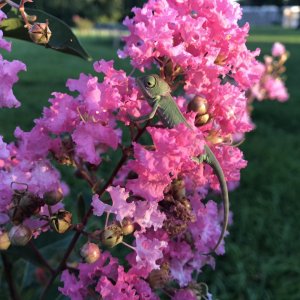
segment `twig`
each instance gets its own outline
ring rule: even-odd
[[[1,255],[3,263],[3,265],[6,277],[9,287],[10,295],[12,300],[21,300],[20,296],[18,294],[13,277],[12,270],[12,266],[8,259],[7,255],[2,251],[1,250]]]
[[[31,249],[37,257],[38,259],[47,270],[50,271],[51,274],[54,274],[55,270],[52,268],[41,254],[34,244],[33,241],[30,241],[28,244]]]

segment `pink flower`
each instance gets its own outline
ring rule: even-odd
[[[78,280],[77,279],[75,275],[69,273],[69,271],[65,270],[62,274],[61,278],[64,283],[64,287],[59,287],[59,291],[64,295],[70,297],[70,299],[75,300],[84,300],[87,293],[86,288],[82,282]]]
[[[30,132],[26,132],[22,131],[19,127],[16,128],[14,133],[16,138],[18,139],[18,154],[23,158],[34,161],[46,157],[50,148],[51,148],[52,141],[44,127],[39,126],[35,126]]]
[[[0,136],[0,159],[5,159],[9,157],[10,153],[8,149],[7,150],[7,145],[4,141],[3,143],[3,138],[4,137]]]
[[[220,74],[226,74],[230,71],[238,83],[243,89],[248,88],[260,78],[252,72],[251,65],[256,63],[255,56],[259,55],[257,51],[252,53],[247,49],[245,43],[249,28],[248,23],[241,29],[237,23],[241,16],[241,10],[238,4],[231,1],[212,1],[208,3],[200,0],[194,1],[184,1],[164,0],[156,1],[150,0],[141,8],[134,8],[133,11],[135,15],[132,19],[126,18],[124,22],[131,34],[124,39],[126,44],[123,50],[118,52],[120,58],[129,56],[132,60],[132,64],[139,69],[150,68],[153,63],[165,57],[170,58],[173,64],[181,67],[186,77],[186,84],[189,85],[190,78],[195,76],[196,72],[201,78],[203,88],[208,88]]]
[[[60,93],[53,93],[54,98],[48,101],[52,104],[49,108],[44,108],[43,114],[43,118],[36,121],[36,123],[45,128],[50,132],[54,134],[61,134],[67,132],[73,132],[76,126],[80,121],[80,117],[78,109],[79,109],[79,103],[72,97],[66,94]]]
[[[112,205],[108,205],[99,200],[99,199],[98,195],[94,195],[93,198],[92,204],[93,208],[93,213],[98,216],[101,216],[104,212],[114,213],[116,216],[116,220],[121,221],[126,217],[133,217],[135,213],[136,207],[135,203],[129,203],[126,201],[129,197],[129,193],[125,191],[125,189],[118,186],[116,187],[110,187],[106,190],[109,192],[112,199]]]
[[[16,99],[13,93],[12,88],[14,83],[18,81],[18,78],[17,73],[20,71],[24,71],[26,70],[26,66],[22,62],[14,60],[15,61],[10,62],[6,60],[3,59],[1,55],[0,56],[0,108],[2,107],[6,107],[10,108],[15,107],[19,107],[20,105],[19,101]]]
[[[270,76],[269,75],[266,79],[265,84],[265,89],[267,90],[268,96],[271,100],[276,99],[281,102],[284,102],[288,100],[289,96],[285,86],[283,82],[280,78],[273,78]]]
[[[281,43],[277,42],[273,44],[272,49],[272,56],[278,57],[279,56],[283,55],[286,51],[285,46]]]
[[[11,43],[6,41],[6,40],[3,39],[3,32],[4,31],[0,30],[0,48],[2,48],[10,52],[11,50]],[[8,17],[4,14],[4,12],[0,10],[0,23],[5,19]]]
[[[182,289],[178,291],[177,291],[175,295],[172,299],[173,300],[183,300],[181,299],[190,300],[197,300],[197,298],[193,291],[189,289]]]
[[[77,155],[92,164],[98,165],[101,161],[100,154],[105,153],[110,146],[115,151],[120,141],[120,130],[115,130],[107,126],[104,126],[98,123],[86,122],[78,125],[72,135],[72,138],[76,145],[75,150]]]
[[[144,232],[147,228],[151,228],[152,226],[155,231],[162,227],[165,219],[165,214],[159,211],[157,202],[141,201],[137,201],[136,204],[136,210],[134,216],[133,215],[134,222],[138,223],[141,227],[140,232]]]
[[[139,234],[135,234],[136,240],[136,263],[137,263],[136,267],[139,268],[145,268],[149,270],[150,271],[154,269],[158,269],[159,265],[156,263],[158,259],[162,258],[163,256],[162,250],[168,246],[167,242],[156,239],[151,240],[146,238],[144,235]]]

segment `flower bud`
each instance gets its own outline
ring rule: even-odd
[[[96,262],[100,256],[101,253],[99,248],[96,244],[88,242],[85,244],[84,244],[80,251],[80,254],[85,261],[86,262],[90,264]]]
[[[0,250],[7,250],[11,243],[9,239],[8,233],[5,231],[0,233]]]
[[[69,212],[65,210],[60,210],[50,218],[50,224],[52,228],[53,229],[57,232],[61,234],[64,233],[71,227],[72,223],[72,214]]]
[[[207,137],[207,140],[213,144],[221,144],[219,143],[228,144],[232,144],[233,141],[232,136],[231,134],[225,135],[226,136],[222,136],[217,132],[219,131],[212,130]]]
[[[172,194],[175,200],[180,200],[185,197],[186,193],[184,180],[182,178],[178,178],[178,179],[173,180],[171,190],[172,190]]]
[[[45,23],[34,23],[32,27],[29,30],[29,35],[32,41],[37,44],[46,44],[49,42],[51,35],[52,34],[50,30],[47,22]]]
[[[27,218],[33,215],[35,215],[39,213],[40,212],[40,208],[42,204],[42,203],[40,200],[40,198],[31,193],[26,192],[20,199],[18,206],[22,211],[24,215],[25,218]]]
[[[9,238],[12,245],[20,246],[24,246],[25,245],[29,242],[32,237],[32,232],[30,228],[28,226],[21,224],[22,225],[14,226],[12,227],[9,232]]]
[[[115,247],[117,245],[122,242],[123,238],[123,235],[122,228],[115,224],[113,224],[104,229],[101,234],[101,243],[105,246],[111,248]]]
[[[56,204],[60,202],[63,198],[63,192],[61,187],[60,187],[56,190],[45,193],[43,200],[44,200],[45,204],[49,205],[51,206]]]
[[[127,217],[123,219],[121,224],[122,226],[122,232],[124,236],[129,235],[133,233],[135,229],[135,227],[131,219]]]
[[[156,269],[152,270],[148,277],[148,281],[150,286],[154,289],[158,289],[162,288],[167,284],[170,279],[169,270],[169,266],[167,263],[163,263],[160,269]]]
[[[195,119],[195,126],[199,127],[203,125],[207,124],[210,118],[209,114],[205,114],[203,115],[197,115]]]
[[[206,114],[208,109],[208,104],[206,99],[200,96],[195,96],[191,102],[189,102],[188,107],[188,112],[192,111],[196,112],[201,115]]]

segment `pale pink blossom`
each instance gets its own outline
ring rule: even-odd
[[[6,60],[0,55],[0,108],[2,107],[6,107],[10,108],[15,107],[19,107],[20,103],[16,98],[13,93],[12,87],[18,80],[18,72],[27,70],[25,64],[19,61],[15,60],[11,62],[10,62]]]
[[[9,157],[10,153],[8,149],[7,150],[7,145],[4,141],[3,143],[3,138],[4,137],[0,136],[0,159],[5,159]]]
[[[285,46],[281,43],[277,42],[273,44],[272,49],[272,56],[277,57],[282,55],[287,52],[286,51]]]
[[[4,31],[0,30],[0,48],[4,49],[10,52],[11,50],[11,43],[3,39],[3,32]],[[7,17],[4,12],[0,10],[0,24],[4,19],[8,18]]]
[[[136,263],[137,263],[136,267],[139,268],[145,268],[149,270],[150,271],[154,269],[158,269],[159,265],[157,264],[157,260],[163,257],[163,249],[167,247],[167,245],[168,245],[166,241],[161,241],[157,239],[153,239],[153,240],[147,238],[143,235],[139,234],[135,234],[136,242]]]
[[[276,99],[281,102],[284,102],[288,100],[289,96],[289,95],[285,86],[283,82],[280,78],[273,78],[270,76],[269,75],[266,79],[264,86],[267,91],[268,95],[268,97],[272,100]]]

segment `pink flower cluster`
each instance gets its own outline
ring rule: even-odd
[[[118,52],[121,58],[129,56],[132,60],[133,66],[142,70],[150,68],[153,63],[168,57],[176,67],[181,69],[185,77],[185,88],[188,93],[208,93],[211,89],[211,85],[218,88],[222,76],[229,74],[235,79],[240,88],[246,89],[250,87],[259,79],[259,75],[253,68],[249,69],[249,66],[257,64],[255,58],[259,53],[259,49],[252,53],[245,44],[249,29],[248,23],[242,29],[238,25],[238,21],[241,17],[241,10],[238,4],[231,1],[214,0],[208,1],[150,0],[141,8],[133,8],[135,15],[133,19],[126,18],[124,22],[131,34],[124,39],[126,43],[124,50]]]
[[[171,62],[173,71],[180,70],[180,75],[184,77],[184,86],[186,96],[175,98],[190,124],[194,122],[196,113],[186,113],[186,101],[197,94],[207,99],[210,121],[192,131],[182,124],[172,129],[148,127],[147,131],[153,143],[149,148],[137,142],[133,143],[132,153],[133,157],[124,165],[110,187],[106,191],[110,194],[111,203],[104,202],[98,195],[94,195],[92,203],[94,215],[101,217],[107,215],[114,216],[115,221],[121,223],[127,217],[136,225],[135,240],[131,247],[133,251],[126,257],[130,267],[126,273],[119,266],[115,280],[99,272],[87,283],[83,281],[81,269],[78,277],[66,270],[63,276],[64,286],[60,291],[73,299],[83,299],[89,292],[88,286],[97,285],[96,291],[100,293],[104,299],[109,299],[113,295],[119,299],[151,299],[155,295],[141,296],[139,288],[128,278],[134,273],[148,290],[151,279],[155,271],[161,271],[162,265],[168,265],[168,281],[175,280],[180,287],[187,287],[193,280],[193,274],[207,264],[214,266],[214,259],[210,256],[202,255],[214,247],[220,235],[222,216],[217,205],[214,201],[202,202],[210,189],[218,189],[219,183],[211,168],[194,162],[191,158],[203,153],[203,146],[208,140],[223,169],[227,180],[234,185],[240,179],[240,169],[245,167],[246,163],[240,150],[223,141],[229,136],[251,130],[252,126],[247,113],[247,100],[243,91],[247,89],[259,80],[259,73],[254,69],[258,64],[255,59],[258,51],[251,53],[245,46],[248,26],[239,29],[237,22],[241,14],[239,6],[229,1],[180,1],[149,1],[142,9],[134,8],[135,18],[124,20],[131,33],[125,40],[126,44],[124,50],[118,52],[121,57],[130,56],[133,65],[143,71],[156,63],[165,70],[164,62]],[[92,86],[85,75],[81,75],[80,80],[76,81],[76,88],[81,94],[76,98],[81,105],[79,110],[83,118],[80,127],[92,123],[96,132],[98,116],[104,113],[110,114],[110,119],[130,123],[126,114],[143,115],[150,111],[143,101],[131,78],[126,76],[124,72],[113,70],[111,63],[101,62],[94,64],[95,70],[104,72],[104,82],[93,86],[93,91],[85,92],[86,88]],[[184,196],[179,199],[174,196],[176,179],[184,185]],[[115,105],[111,111],[101,99],[106,90],[110,97],[110,103]],[[232,77],[236,84],[224,83],[226,76]],[[224,242],[216,251],[219,255],[224,253]],[[94,111],[82,106],[88,103],[93,103]],[[76,150],[78,146],[75,134],[71,133]],[[193,294],[192,290],[181,290],[181,293],[189,293]],[[106,284],[110,289],[110,295],[105,292]],[[83,136],[89,141],[90,132]],[[113,264],[108,263],[106,268],[113,268]],[[102,147],[98,145],[98,156]],[[82,155],[82,151],[77,151],[77,155]],[[179,295],[174,295],[174,299],[178,299]]]
[[[288,100],[289,96],[288,92],[285,85],[282,75],[285,71],[284,64],[288,58],[288,53],[285,48],[283,44],[277,42],[273,44],[272,51],[272,56],[264,56],[264,63],[261,63],[255,68],[261,73],[259,82],[253,85],[250,90],[250,103],[255,99],[260,101],[269,99],[272,100],[277,100],[280,102],[284,102]]]
[[[203,255],[213,249],[221,235],[223,218],[222,207],[207,197],[209,190],[219,191],[219,181],[209,164],[200,164],[191,159],[203,154],[204,145],[208,144],[219,161],[229,185],[236,186],[240,179],[240,170],[247,165],[242,152],[232,144],[233,137],[249,131],[253,128],[248,115],[245,91],[258,82],[262,73],[259,64],[255,59],[260,51],[250,52],[245,44],[249,26],[239,27],[237,23],[241,16],[240,6],[229,0],[150,0],[141,8],[133,8],[134,18],[124,20],[131,34],[125,38],[125,48],[119,52],[120,57],[130,57],[133,66],[143,71],[158,65],[160,74],[174,90],[177,84],[183,88],[184,94],[174,98],[193,130],[181,124],[171,129],[163,128],[153,122],[142,128],[130,121],[129,115],[142,116],[149,112],[150,108],[136,85],[134,78],[113,67],[113,62],[101,60],[94,64],[94,70],[105,78],[100,83],[97,76],[81,74],[79,79],[68,79],[67,86],[72,94],[53,92],[49,107],[44,109],[42,117],[36,120],[31,132],[24,132],[18,127],[15,132],[17,143],[6,145],[0,136],[0,223],[8,225],[15,184],[20,183],[26,184],[30,193],[43,201],[47,193],[62,190],[67,194],[67,189],[51,161],[75,168],[91,187],[91,211],[98,220],[96,226],[100,226],[102,220],[106,225],[91,233],[89,237],[97,240],[104,249],[115,246],[131,250],[126,257],[126,267],[121,265],[109,251],[104,251],[94,263],[79,263],[75,269],[69,268],[64,271],[61,278],[65,285],[59,291],[74,300],[86,299],[91,295],[101,296],[104,300],[115,299],[159,299],[155,292],[172,281],[178,286],[173,292],[173,299],[196,299],[196,294],[192,286],[204,265],[216,265],[212,255]],[[6,91],[0,98],[0,106],[16,106],[11,89],[18,71],[26,67],[20,63],[9,64],[0,57],[0,64],[9,66],[10,76],[0,74],[0,88],[3,81]],[[103,191],[98,187],[103,183],[95,170],[102,167],[109,152],[122,150],[122,156],[113,178],[109,180]],[[35,231],[36,236],[43,230],[49,229],[39,218],[52,214],[42,205],[40,213],[25,220]],[[197,97],[206,100],[204,118],[199,121],[199,114],[188,109],[188,103]],[[127,239],[124,228],[125,221],[135,228],[130,234],[132,239]],[[148,136],[148,145],[138,139],[143,132]],[[218,255],[224,254],[225,250],[223,241],[216,251]],[[0,46],[8,49],[9,45],[0,37]],[[63,206],[58,203],[53,209],[53,213]]]
[[[22,70],[25,71],[27,67],[22,62],[15,60],[11,62],[7,61],[8,60],[3,59],[2,55],[0,55],[0,107],[7,107],[11,108],[20,106],[20,104],[14,95],[12,89],[13,85],[18,79],[17,73]],[[0,29],[0,48],[10,51],[11,49],[11,43],[10,43],[3,39],[3,33]],[[0,9],[0,22],[7,17]]]

